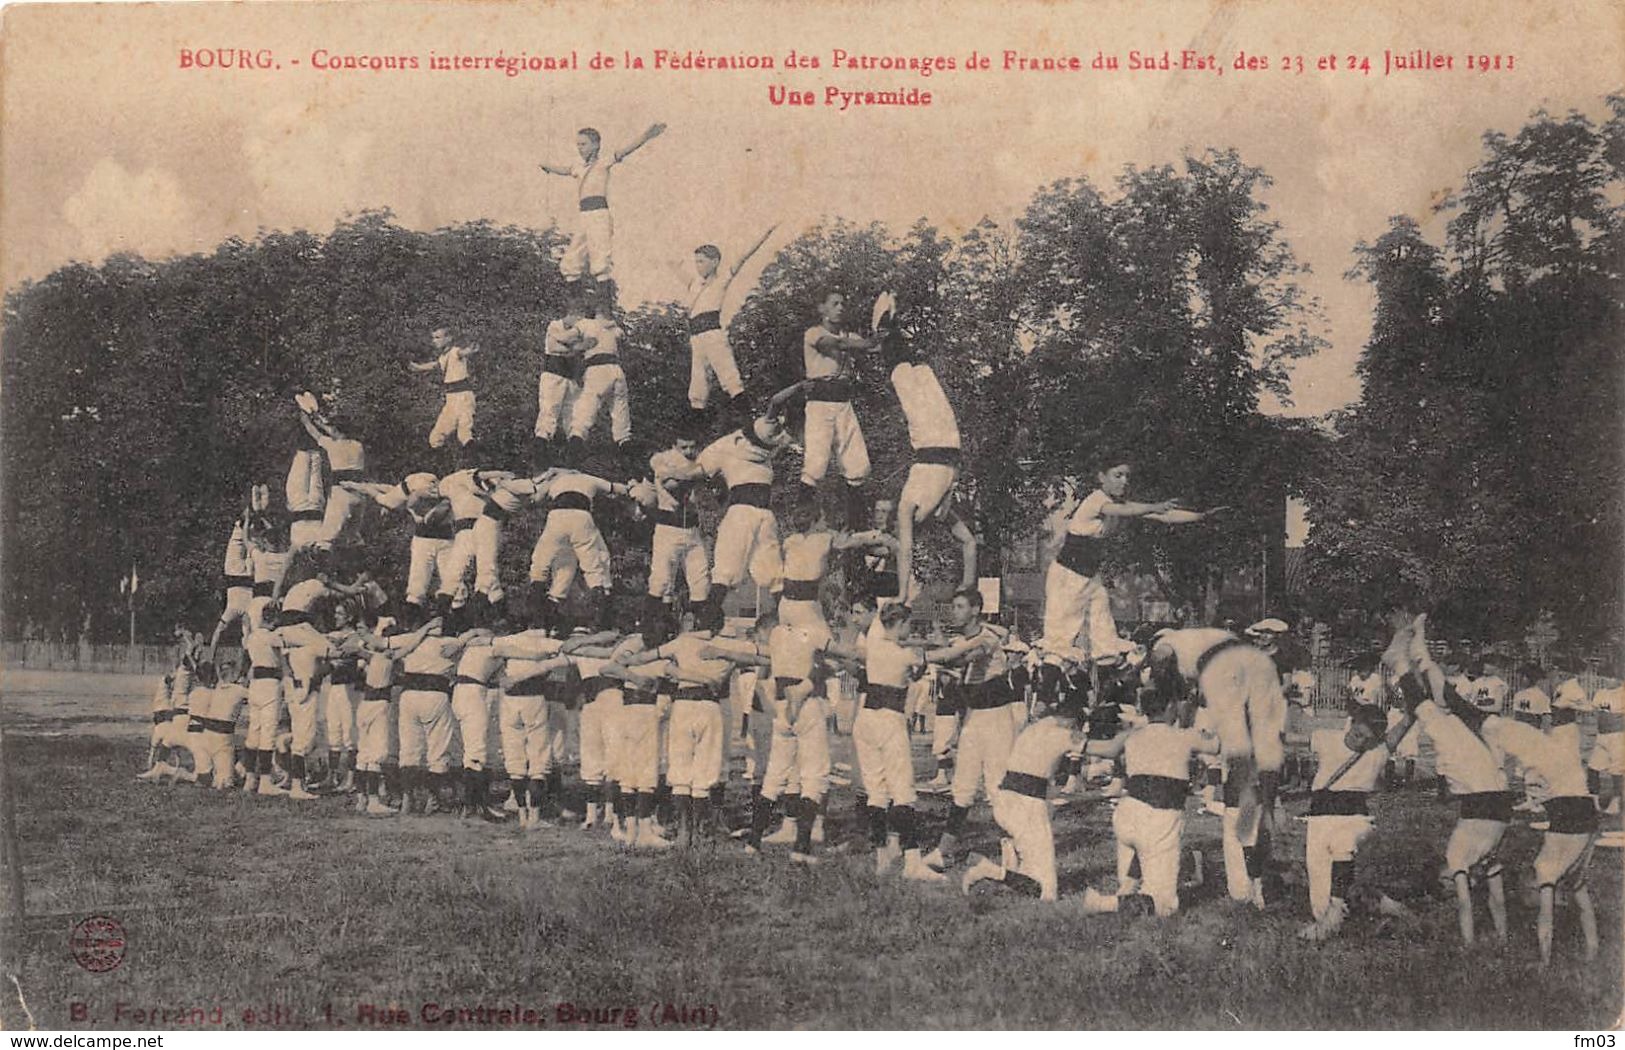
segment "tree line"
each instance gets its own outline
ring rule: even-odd
[[[1222,574],[1255,562],[1289,492],[1308,499],[1313,525],[1304,609],[1321,614],[1407,603],[1444,608],[1473,630],[1509,630],[1551,607],[1564,631],[1600,635],[1617,628],[1620,553],[1619,284],[1620,101],[1606,127],[1540,113],[1515,137],[1486,135],[1486,155],[1449,202],[1449,243],[1432,248],[1405,217],[1359,253],[1355,277],[1376,287],[1376,328],[1361,360],[1362,400],[1324,421],[1265,414],[1265,395],[1287,400],[1290,363],[1321,350],[1318,308],[1301,283],[1305,272],[1262,200],[1270,176],[1229,149],[1188,153],[1177,165],[1127,168],[1107,187],[1078,176],[1038,188],[1012,229],[988,221],[950,236],[923,219],[902,230],[832,218],[800,234],[771,259],[728,327],[751,393],[761,398],[800,376],[800,339],[826,289],[842,290],[858,323],[880,289],[895,290],[957,408],[966,447],[961,496],[981,535],[991,571],[1005,542],[1030,534],[1072,479],[1092,483],[1092,464],[1108,449],[1135,463],[1139,491],[1235,510],[1199,530],[1132,531],[1113,557],[1152,571],[1174,605],[1200,605]],[[117,580],[137,564],[145,636],[215,616],[223,543],[252,481],[279,487],[295,442],[297,390],[331,395],[345,426],[366,440],[371,473],[387,478],[435,465],[424,441],[441,393],[404,364],[429,357],[428,331],[443,324],[486,351],[475,360],[481,462],[515,468],[527,462],[544,326],[563,313],[568,293],[555,264],[563,233],[478,222],[427,232],[405,230],[383,209],[349,218],[325,235],[277,231],[158,263],[130,255],[67,266],[7,293],[3,339],[3,612],[7,636],[119,638],[125,621]],[[654,302],[621,316],[639,454],[665,446],[684,420],[688,352],[681,306]],[[909,458],[906,431],[879,363],[865,363],[859,407],[880,492],[895,491]],[[404,523],[370,514],[362,526],[387,579],[404,573]],[[637,521],[618,520],[620,586],[641,586]],[[927,570],[949,578],[951,552],[927,550]],[[528,543],[509,542],[512,574],[521,576]],[[796,470],[779,471],[787,497]]]

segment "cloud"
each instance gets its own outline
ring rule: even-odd
[[[319,231],[328,229],[343,213],[394,201],[387,163],[373,168],[375,136],[359,108],[325,99],[312,99],[309,103],[289,102],[265,110],[244,135],[242,148],[253,199],[242,203],[259,225],[278,228],[304,227]]]
[[[93,263],[120,251],[136,251],[153,258],[196,247],[195,207],[176,176],[165,168],[151,167],[134,173],[113,159],[103,157],[89,171],[76,191],[62,203],[62,218],[76,236],[76,252]]]

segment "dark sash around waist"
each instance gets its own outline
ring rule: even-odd
[[[906,711],[907,687],[893,686],[870,683],[867,689],[865,706],[869,709],[896,711],[900,713]]]
[[[675,510],[657,509],[655,516],[656,524],[678,529],[687,530],[697,527],[699,523],[697,516],[686,510]]]
[[[1476,819],[1497,821],[1505,823],[1511,821],[1512,797],[1509,791],[1494,791],[1468,794],[1455,796],[1460,805],[1458,813],[1459,819]]]
[[[471,380],[467,379],[443,383],[442,388],[444,393],[448,394],[471,391],[473,390]]]
[[[806,401],[813,402],[850,403],[853,399],[855,392],[851,380],[837,377],[810,379],[806,381]]]
[[[454,529],[455,533],[460,533],[464,531],[472,529],[478,519],[478,515],[465,518],[459,518],[454,521]]]
[[[366,687],[363,699],[364,701],[385,702],[390,701],[392,693],[390,686],[369,686]]]
[[[269,597],[274,594],[275,586],[275,581],[271,580],[255,580],[253,584],[253,595],[256,597]]]
[[[926,447],[915,449],[913,455],[913,462],[919,464],[930,464],[943,465],[958,468],[961,462],[961,449],[954,447]]]
[[[579,198],[579,211],[584,212],[607,210],[609,206],[606,196],[600,195]]]
[[[1550,713],[1552,728],[1573,724],[1577,721],[1577,713],[1574,709],[1560,708],[1554,708]]]
[[[461,674],[457,674],[453,681],[453,685],[470,685],[482,688],[489,688],[489,683],[477,677]]]
[[[1542,716],[1531,712],[1518,711],[1514,716],[1517,721],[1531,726],[1536,728],[1540,728],[1542,720]]]
[[[1566,796],[1549,799],[1543,804],[1549,820],[1548,832],[1559,834],[1590,834],[1598,829],[1598,813],[1595,800],[1588,796]]]
[[[493,501],[487,500],[481,512],[481,516],[500,523],[505,523],[510,518],[510,512]]]
[[[595,675],[581,679],[580,687],[583,695],[594,700],[602,693],[622,688],[620,680],[601,675]]]
[[[623,703],[628,706],[652,706],[658,703],[658,688],[651,688],[647,689],[636,687],[628,683],[623,690]]]
[[[1153,808],[1167,810],[1183,810],[1189,787],[1186,781],[1175,778],[1151,774],[1139,774],[1128,777],[1126,789],[1129,796]]]
[[[1610,734],[1625,731],[1625,714],[1609,711],[1598,711],[1597,716],[1596,727],[1598,734]]]
[[[521,697],[544,696],[547,683],[547,674],[539,674],[510,683],[503,691],[505,696],[514,697]]]
[[[454,524],[448,520],[441,522],[430,522],[414,521],[414,537],[438,540],[452,540],[455,536]]]
[[[236,588],[252,588],[254,584],[253,576],[249,574],[236,574],[226,573],[223,577],[224,588],[228,590]]]
[[[1359,791],[1343,791],[1323,789],[1312,791],[1308,816],[1319,816],[1368,815],[1368,793]]]
[[[716,703],[721,702],[710,687],[693,684],[683,684],[677,686],[673,692],[673,700],[702,701]]]
[[[966,683],[961,685],[960,694],[963,710],[970,711],[990,709],[1006,706],[1014,699],[1007,682],[1001,677],[978,683]]]
[[[1045,778],[1012,770],[1006,772],[999,789],[1041,800],[1046,798],[1048,785]]]
[[[235,722],[228,719],[217,719],[193,716],[188,727],[188,732],[210,732],[229,735],[235,732]]]
[[[553,499],[550,505],[550,510],[576,510],[585,511],[590,514],[592,510],[592,499],[584,493],[571,491],[561,493]]]
[[[301,510],[290,511],[289,515],[290,521],[297,522],[320,521],[324,519],[324,511],[321,509],[303,509]]]
[[[815,602],[819,600],[820,580],[816,579],[804,580],[784,579],[781,599]]]
[[[365,472],[359,468],[333,469],[330,475],[330,481],[334,484],[344,481],[361,482],[365,480]]]
[[[154,725],[160,725],[167,722],[176,715],[185,713],[183,709],[173,708],[154,710],[152,713],[152,720]]]
[[[397,684],[404,690],[431,692],[446,694],[450,692],[450,680],[447,675],[407,672],[402,674]]]
[[[728,506],[741,505],[766,509],[770,506],[771,486],[765,483],[744,483],[728,488]]]
[[[688,330],[690,335],[699,335],[707,332],[721,329],[720,318],[720,311],[707,311],[691,315],[688,320]]]
[[[255,666],[251,668],[251,680],[279,679],[282,675],[279,667]]]
[[[554,354],[544,354],[544,374],[553,374],[564,378],[573,382],[575,374],[574,359],[569,356]]]
[[[347,661],[333,663],[330,668],[328,680],[330,684],[344,686],[358,684],[363,680],[362,669],[357,665]]]
[[[1103,554],[1101,542],[1095,538],[1069,533],[1056,557],[1057,563],[1083,577],[1093,577],[1099,570]]]
[[[618,366],[622,362],[616,353],[602,353],[588,356],[583,360],[584,367],[589,368],[600,366],[614,365]]]

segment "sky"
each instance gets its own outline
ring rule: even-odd
[[[922,215],[950,234],[988,217],[1011,224],[1040,185],[1081,174],[1105,186],[1127,165],[1175,163],[1184,150],[1232,146],[1275,179],[1265,198],[1324,309],[1317,328],[1331,346],[1294,370],[1292,414],[1322,414],[1359,396],[1353,369],[1369,331],[1371,300],[1364,286],[1344,279],[1356,241],[1379,237],[1392,214],[1413,214],[1437,240],[1443,221],[1429,215],[1479,157],[1485,130],[1515,132],[1537,108],[1605,115],[1605,94],[1625,87],[1625,5],[1397,2],[1330,5],[1239,0],[1174,3],[831,3],[582,3],[14,5],[3,9],[0,139],[0,281],[8,288],[74,260],[97,262],[116,250],[162,257],[273,229],[329,230],[348,213],[387,206],[404,226],[426,230],[473,219],[537,226],[572,220],[574,185],[542,174],[536,165],[574,160],[574,129],[592,124],[614,148],[658,120],[670,130],[616,170],[611,181],[618,275],[626,300],[677,298],[680,268],[698,243],[717,242],[729,260],[772,223],[779,229],[740,280],[751,283],[773,250],[823,215],[904,226]],[[771,54],[781,67],[771,72],[670,70],[430,71],[429,55],[508,56],[638,54],[651,62],[655,51]],[[859,55],[953,57],[960,70],[921,74],[830,68],[835,48]],[[840,109],[820,104],[825,88],[930,90],[931,106]],[[1004,72],[1006,48],[1031,57],[1117,55],[1119,72]],[[184,69],[182,53],[225,48],[263,54],[274,69]],[[317,70],[318,54],[417,57],[418,71]],[[1214,57],[1225,73],[1127,68],[1130,50],[1179,61],[1183,48]],[[1382,74],[1383,53],[1450,55],[1454,68]],[[1463,68],[1467,53],[1513,55],[1512,68],[1478,74]],[[820,105],[773,107],[770,85],[813,91]],[[820,70],[782,68],[790,49],[820,58]],[[1268,59],[1270,70],[1236,70],[1237,52]],[[972,50],[993,57],[993,70],[963,71]],[[1370,57],[1371,73],[1343,69],[1350,54]],[[1303,56],[1305,72],[1280,68],[1281,56]],[[1320,55],[1337,55],[1338,70],[1317,70]]]

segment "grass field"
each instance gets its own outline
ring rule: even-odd
[[[1113,881],[1109,808],[1082,802],[1057,813],[1063,896],[1058,904],[877,879],[866,854],[830,857],[816,870],[790,866],[782,854],[752,860],[726,845],[691,855],[627,855],[604,835],[554,828],[532,834],[439,818],[362,818],[335,799],[308,804],[133,783],[145,755],[144,686],[139,680],[8,672],[3,683],[6,744],[23,845],[30,918],[9,925],[21,948],[20,982],[36,1023],[43,1028],[107,1028],[435,1026],[477,1007],[535,1009],[546,1028],[607,1026],[666,1024],[744,1028],[1120,1027],[1125,1028],[1613,1028],[1621,1013],[1621,867],[1619,850],[1598,850],[1592,871],[1604,947],[1598,961],[1581,964],[1577,922],[1560,909],[1554,965],[1538,967],[1531,910],[1512,892],[1510,944],[1461,949],[1452,904],[1431,895],[1452,812],[1421,787],[1391,792],[1376,803],[1379,832],[1361,856],[1361,877],[1413,906],[1416,922],[1381,932],[1371,919],[1352,919],[1339,942],[1313,947],[1294,937],[1308,913],[1301,866],[1302,824],[1288,819],[1280,847],[1289,895],[1263,915],[1227,902],[1216,870],[1172,921],[1081,914],[1080,889]],[[122,921],[128,952],[118,969],[93,975],[74,964],[67,943],[74,923],[96,913]],[[1192,807],[1186,841],[1206,848],[1217,869],[1219,825]],[[1509,871],[1522,876],[1539,837],[1521,825],[1507,834]],[[837,791],[829,841],[854,837],[850,789]],[[987,807],[972,813],[973,849],[998,850]],[[0,996],[0,1019],[10,1028],[27,1022],[11,994]],[[736,781],[730,800],[737,821],[744,794]],[[934,820],[944,803],[923,802]]]

